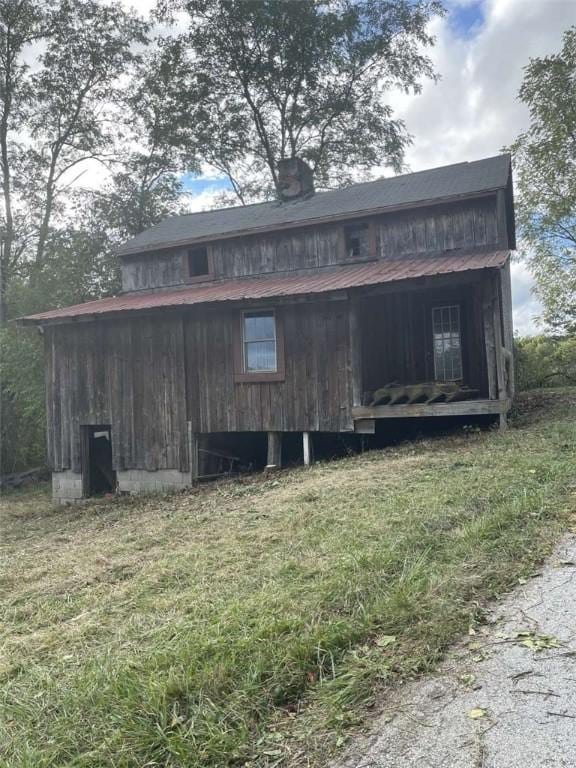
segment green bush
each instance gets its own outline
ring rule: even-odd
[[[553,336],[539,335],[539,336],[519,338],[515,339],[515,366],[517,387],[520,391],[548,387],[557,387],[572,386],[576,384],[576,338],[569,336],[557,337]]]
[[[44,465],[46,461],[45,442],[45,408],[43,350],[42,340],[36,328],[30,329],[10,327],[0,330],[0,475]]]

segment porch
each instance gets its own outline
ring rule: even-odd
[[[408,282],[399,290],[392,291],[390,286],[380,286],[352,299],[350,320],[352,355],[353,403],[351,412],[355,431],[364,435],[375,432],[375,420],[409,418],[495,415],[500,417],[500,425],[504,426],[514,393],[510,277],[507,263],[503,268]]]

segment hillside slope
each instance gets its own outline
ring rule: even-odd
[[[44,490],[6,495],[0,500],[3,620],[0,641],[0,766],[44,768],[51,766],[97,767],[277,765],[319,763],[344,742],[381,687],[434,665],[446,643],[482,617],[484,603],[526,576],[554,541],[574,506],[576,442],[576,394],[525,397],[513,428],[506,432],[458,433],[266,478],[254,477],[200,487],[188,493],[87,503],[75,508],[52,509]]]

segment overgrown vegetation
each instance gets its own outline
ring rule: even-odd
[[[548,549],[573,508],[576,447],[576,398],[570,393],[526,398],[509,432],[462,433],[265,478],[223,483],[181,494],[89,503],[72,509],[53,510],[44,491],[10,494],[1,499],[3,538],[0,762],[12,768],[172,766],[297,765],[321,763],[344,740],[385,685],[433,666],[448,642],[483,616],[484,603],[528,576]]]
[[[576,386],[576,338],[567,336],[558,337],[543,335],[520,338],[515,340],[515,349],[516,381],[518,389],[523,391],[541,388]]]
[[[531,59],[526,67],[519,98],[530,111],[530,123],[528,129],[520,135],[513,145],[518,223],[521,253],[526,260],[535,279],[537,292],[543,306],[542,319],[553,332],[574,334],[576,327],[576,177],[574,173],[576,158],[576,27],[572,26],[563,35],[561,50],[543,57]]]

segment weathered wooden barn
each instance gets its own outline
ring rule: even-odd
[[[281,465],[283,440],[302,440],[302,456],[307,463],[315,433],[373,433],[378,420],[428,416],[494,414],[503,424],[513,396],[512,325],[509,255],[516,246],[510,156],[503,155],[475,161],[314,194],[310,170],[297,158],[281,163],[282,200],[173,217],[138,235],[120,249],[123,289],[121,295],[23,318],[22,322],[39,324],[45,337],[49,459],[52,467],[54,500],[66,502],[106,490],[131,491],[185,487],[199,477],[243,458],[255,439],[267,440],[268,464]]]

